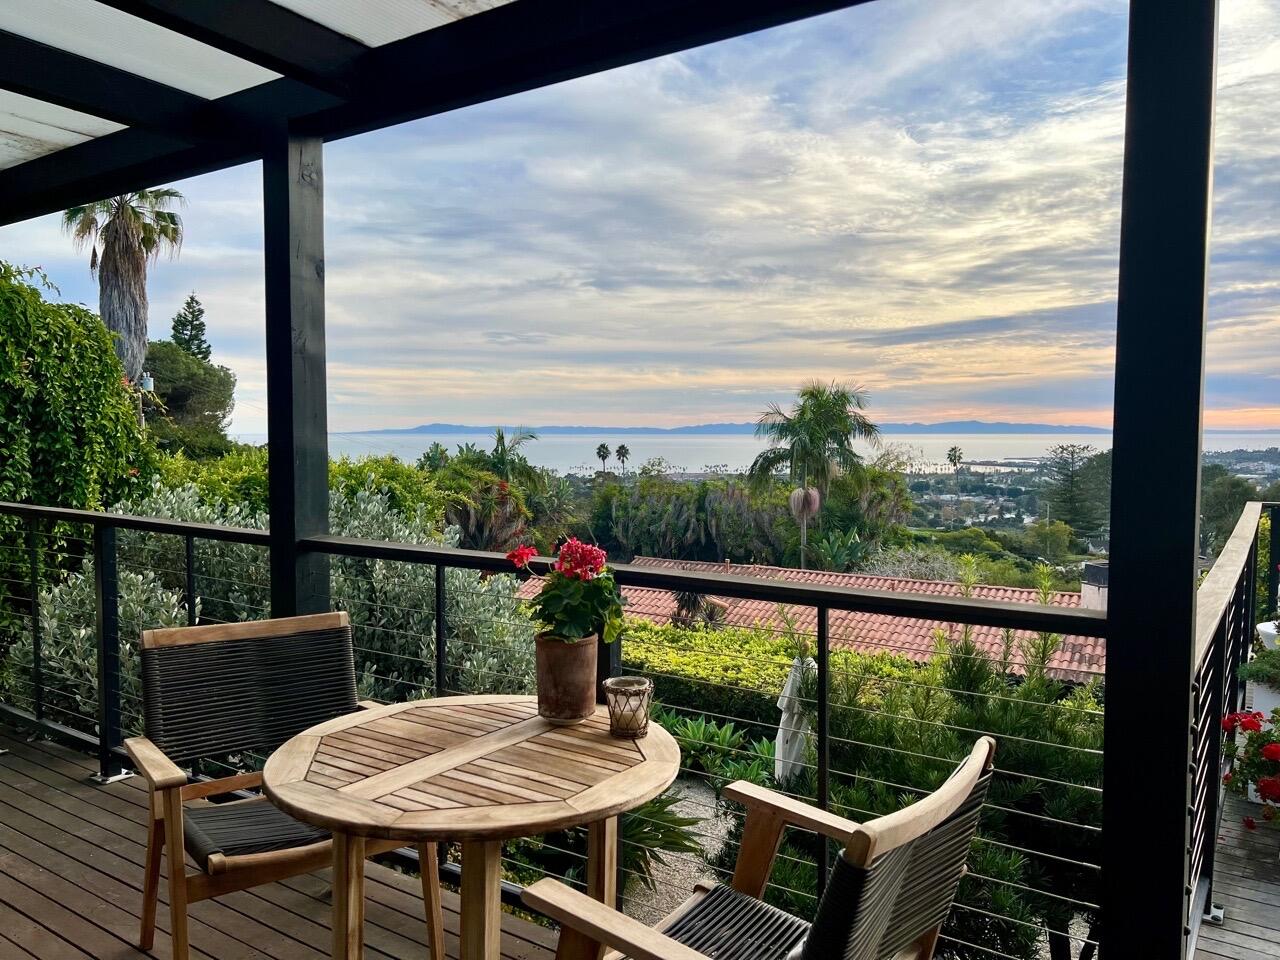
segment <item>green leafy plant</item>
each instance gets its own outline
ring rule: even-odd
[[[1239,667],[1239,675],[1241,680],[1264,685],[1280,690],[1280,649],[1274,648],[1267,648],[1256,653],[1251,661]]]
[[[599,548],[572,538],[561,546],[554,566],[548,574],[540,591],[530,602],[530,608],[547,633],[557,638],[572,642],[595,634],[608,644],[617,639],[623,627],[622,611],[624,602],[621,591],[606,564],[606,553]],[[537,550],[524,545],[510,552],[507,557],[520,569],[526,569]]]

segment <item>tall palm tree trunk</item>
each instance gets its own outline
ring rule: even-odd
[[[111,233],[124,232],[117,223],[109,223],[103,232],[104,238],[102,255],[98,268],[100,293],[99,310],[105,326],[116,335],[115,347],[130,381],[136,381],[142,372],[147,346],[148,300],[146,290],[146,256],[136,237],[122,236],[115,243]]]

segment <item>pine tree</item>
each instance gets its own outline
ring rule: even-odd
[[[172,341],[190,355],[202,361],[209,361],[211,353],[211,349],[205,337],[206,326],[204,320],[204,308],[193,291],[188,297],[179,313],[174,316],[172,327]]]

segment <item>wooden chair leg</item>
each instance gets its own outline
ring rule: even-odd
[[[166,790],[164,798],[165,823],[165,856],[171,916],[171,936],[174,960],[188,960],[189,954],[188,938],[187,893],[184,840],[182,834],[182,808],[181,793],[179,789]]]
[[[141,914],[141,927],[139,944],[140,950],[147,951],[153,949],[158,896],[158,888],[162,850],[164,846],[164,821],[152,816],[148,834],[147,847],[144,871],[143,899]]]
[[[445,960],[441,891],[439,881],[438,847],[436,843],[423,843],[418,846],[421,879],[431,960]]]
[[[941,924],[923,935],[918,942],[918,960],[932,960],[940,934],[941,928]]]

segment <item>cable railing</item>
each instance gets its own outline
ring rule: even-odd
[[[1106,612],[1079,608],[823,586],[705,571],[616,564],[621,587],[766,601],[779,607],[780,619],[683,626],[635,622],[620,644],[601,648],[601,674],[639,673],[655,679],[656,704],[686,756],[671,809],[630,814],[620,835],[620,890],[627,909],[657,917],[666,880],[647,888],[654,876],[720,878],[732,869],[742,816],[719,796],[724,783],[745,776],[856,820],[879,815],[937,787],[972,738],[990,733],[1000,744],[992,790],[944,944],[951,955],[1033,957],[1054,939],[1087,957],[1100,940],[1100,848],[1106,796],[1101,777],[1102,679],[1080,683],[1049,675],[1034,640],[1106,636]],[[271,592],[267,530],[0,503],[1,713],[96,751],[103,780],[122,772],[122,739],[142,723],[135,638],[143,628],[268,617]],[[300,549],[330,557],[330,604],[351,613],[361,695],[394,701],[479,692],[533,693],[532,625],[521,604],[521,578],[501,553],[323,535],[303,540]],[[1222,757],[1218,718],[1240,698],[1235,669],[1248,655],[1257,598],[1258,518],[1275,506],[1252,504],[1200,590],[1188,822],[1189,925],[1209,901]],[[785,840],[768,896],[794,913],[812,913],[836,849],[825,840],[796,831]],[[876,614],[943,625],[933,652],[894,642],[858,643],[832,633],[832,611]],[[543,874],[581,878],[586,843],[567,835],[509,847],[507,877],[525,883]],[[781,780],[772,749],[781,722],[777,702],[781,682],[798,663],[804,681],[798,698],[808,747]],[[970,626],[994,627],[1007,639],[1003,658],[967,642]],[[685,818],[683,849],[662,849],[661,836],[674,814]],[[784,611],[811,610],[805,631],[794,628]],[[531,563],[534,578],[548,572],[547,558]],[[645,859],[656,845],[663,864]],[[1275,569],[1266,588],[1274,601]]]

